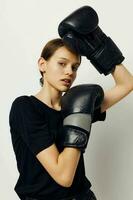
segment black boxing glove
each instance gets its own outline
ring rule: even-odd
[[[83,153],[84,153],[87,146],[90,134],[94,111],[100,107],[103,100],[104,94],[103,90],[100,85],[92,84],[81,84],[83,85],[78,85],[73,87],[66,92],[62,97],[61,100],[61,105],[63,117],[62,141],[61,142],[64,147],[72,147],[80,149]]]
[[[105,74],[103,75],[107,75],[110,73],[114,70],[116,65],[120,64],[124,59],[124,57],[121,52],[120,50],[112,40],[112,39],[104,34],[98,25],[98,16],[95,10],[92,8],[88,6],[83,6],[75,11],[67,17],[59,24],[58,31],[60,36],[63,40],[68,45],[75,51],[82,56],[86,56],[99,72]]]

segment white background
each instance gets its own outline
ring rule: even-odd
[[[0,199],[5,200],[18,200],[18,197],[14,191],[14,187],[17,181],[18,175],[14,153],[12,148],[8,120],[9,111],[12,102],[18,95],[35,94],[40,88],[39,82],[40,74],[38,70],[37,61],[40,55],[41,50],[47,41],[52,39],[58,37],[57,29],[59,22],[74,10],[84,5],[91,5],[97,12],[100,19],[99,25],[105,33],[113,39],[119,47],[126,58],[124,64],[131,73],[133,73],[133,58],[132,54],[133,34],[133,26],[132,24],[133,14],[132,10],[133,4],[131,0],[122,1],[120,0],[114,0],[110,1],[104,0],[87,1],[83,0],[34,0],[0,0],[0,83],[0,89],[1,93],[0,100],[0,173]],[[92,181],[92,188],[96,194],[98,200],[133,200],[133,133],[132,129],[133,119],[133,94],[131,93],[126,97],[107,111],[107,117],[105,122],[98,122],[93,125],[90,140],[85,155],[86,176]],[[108,76],[100,75],[85,57],[78,72],[78,76],[74,84],[83,83],[98,83],[106,90],[114,86],[114,81],[111,75]]]

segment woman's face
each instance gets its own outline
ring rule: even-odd
[[[68,90],[71,86],[76,77],[77,71],[80,64],[80,56],[77,56],[69,51],[66,47],[63,46],[56,50],[52,57],[47,61],[44,61],[43,71],[45,71],[44,76],[44,86],[48,84],[49,86],[53,87],[57,90],[63,92]]]

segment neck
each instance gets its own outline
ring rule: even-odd
[[[45,85],[45,87],[43,86],[42,88],[35,96],[43,102],[47,104],[49,106],[57,110],[60,110],[61,108],[60,99],[61,101],[62,92],[58,91],[54,88],[47,88]]]

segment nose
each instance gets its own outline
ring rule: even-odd
[[[65,71],[65,75],[66,74],[72,75],[73,74],[73,70],[71,66],[70,67],[66,67]]]

